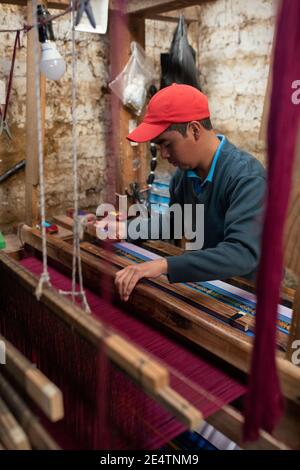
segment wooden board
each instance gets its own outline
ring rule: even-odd
[[[162,256],[176,256],[181,254],[185,251],[183,249],[175,246],[167,242],[159,241],[153,241],[150,240],[142,242],[142,246]],[[254,282],[244,278],[240,277],[236,277],[225,280],[230,284],[234,285],[254,294],[256,289]],[[281,286],[281,303],[291,308],[293,303],[295,294],[295,290],[284,286]],[[88,228],[88,233],[92,233],[91,227]],[[63,222],[67,223],[64,219]]]
[[[238,310],[219,301],[208,297],[199,292],[195,292],[184,285],[170,284],[165,276],[159,276],[161,277],[148,281],[151,285],[159,287],[182,298],[186,302],[191,302],[203,310],[216,316],[230,323],[234,326],[243,331],[248,331],[249,323],[243,318],[234,321],[234,319],[238,313]],[[132,261],[112,253],[108,253],[102,248],[94,245],[88,242],[83,242],[81,245],[81,249],[115,265],[120,268],[124,268],[132,264]]]
[[[126,10],[128,14],[142,16],[147,17],[148,15],[157,14],[165,12],[189,7],[195,5],[200,5],[205,2],[210,1],[217,1],[215,0],[128,0],[127,5],[127,10]],[[111,0],[110,8],[114,10],[119,8],[119,0]]]
[[[146,155],[146,144],[140,144],[136,146],[132,146],[126,138],[129,132],[129,124],[131,120],[135,120],[137,126],[138,120],[136,115],[128,109],[124,107],[119,98],[113,92],[111,96],[112,102],[112,124],[111,141],[109,146],[111,154],[109,158],[112,160],[112,165],[116,165],[116,171],[109,176],[110,185],[113,185],[113,181],[116,176],[115,189],[118,194],[125,194],[129,189],[131,183],[138,182],[141,186],[145,186],[146,180],[146,168],[147,164]],[[141,47],[145,48],[145,21],[141,18],[128,18],[115,11],[110,13],[109,35],[110,45],[111,79],[113,79],[122,71],[129,59],[131,54],[130,44],[133,41],[137,42]]]
[[[48,1],[48,8],[63,9],[67,8],[69,5],[69,0],[54,0],[52,1]],[[1,0],[0,3],[1,4],[5,4],[23,6],[27,6],[27,0]]]

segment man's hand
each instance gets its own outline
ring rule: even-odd
[[[160,260],[155,260],[136,265],[130,265],[116,273],[115,284],[118,290],[120,296],[123,301],[127,301],[134,288],[139,280],[143,278],[156,278],[162,274],[167,273],[168,267],[166,259],[158,259]]]

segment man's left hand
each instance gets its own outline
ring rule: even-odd
[[[118,290],[120,296],[123,301],[127,301],[138,281],[143,278],[156,278],[162,274],[167,273],[168,267],[166,259],[158,259],[160,260],[155,260],[136,265],[132,265],[128,266],[117,273],[115,279],[115,284]]]

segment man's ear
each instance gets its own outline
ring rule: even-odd
[[[201,135],[201,125],[200,123],[196,121],[193,121],[188,124],[188,129],[192,136],[195,140],[199,140],[199,139]]]

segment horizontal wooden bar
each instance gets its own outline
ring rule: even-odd
[[[215,0],[128,0],[126,12],[129,14],[142,16],[147,17],[147,15],[158,14],[166,12],[189,7],[203,3],[209,1],[217,1]],[[110,8],[114,10],[119,8],[119,1],[111,0]]]
[[[200,292],[196,292],[182,283],[178,284],[170,284],[167,280],[166,276],[160,276],[160,278],[149,281],[151,284],[159,286],[180,297],[188,303],[192,302],[199,305],[200,308],[210,313],[215,317],[230,324],[230,325],[243,331],[250,331],[254,332],[255,326],[255,319],[248,314],[240,318],[234,319],[237,314],[242,313],[237,309],[229,306],[219,300],[210,298]],[[116,255],[112,253],[108,254],[102,248],[86,242],[82,242],[80,247],[84,250],[115,264],[117,266],[124,267],[130,264],[130,261],[125,258]],[[162,256],[169,255],[176,255],[181,254],[184,250],[168,243],[159,241],[146,241],[142,244],[145,248],[155,252]],[[54,216],[55,221],[58,225],[60,231],[65,229],[72,230],[73,219],[64,215],[59,216]],[[277,333],[277,345],[281,350],[286,351],[287,347],[288,339],[287,335],[279,331]],[[94,224],[88,224],[86,228],[86,235],[93,240],[96,238],[96,230]]]
[[[64,9],[68,7],[70,3],[69,4],[69,0],[51,0],[53,1],[48,1],[47,6],[48,8],[59,9]],[[0,4],[5,4],[21,6],[27,6],[28,0],[0,0]]]
[[[11,450],[32,450],[27,436],[22,428],[16,420],[4,401],[0,397],[0,439],[3,443],[6,449]]]
[[[148,355],[139,350],[133,345],[126,341],[118,335],[112,334],[105,339],[105,343],[107,347],[107,353],[109,357],[132,377],[142,385],[144,389],[151,391],[157,391],[163,389],[169,385],[169,377],[168,370],[159,364],[152,361]]]
[[[5,345],[5,352],[6,362],[3,367],[7,373],[16,380],[16,381],[22,388],[34,401],[51,421],[55,422],[63,418],[64,414],[63,398],[60,389],[53,383],[38,369],[29,361],[4,337],[0,334],[0,339]]]
[[[194,303],[206,311],[223,320],[231,323],[235,326],[244,331],[248,330],[249,325],[243,318],[236,320],[232,319],[239,313],[238,309],[228,306],[221,302],[204,295],[200,292],[196,292],[184,285],[172,284],[169,283],[166,276],[161,276],[148,282],[152,285],[164,288],[169,292],[182,297],[183,299]],[[105,249],[94,245],[88,242],[84,242],[80,245],[82,249],[109,262],[113,263],[117,266],[123,268],[132,264],[132,261],[112,253],[108,253]]]
[[[159,14],[148,14],[146,19],[147,19],[164,22],[178,23],[179,19],[179,16],[170,16]],[[198,18],[186,18],[185,16],[184,21],[185,19],[185,24],[189,25],[190,24],[198,21]]]
[[[240,412],[228,405],[226,405],[221,409],[206,419],[206,421],[217,429],[238,445],[241,448],[249,450],[287,450],[290,448],[280,440],[272,436],[268,433],[262,430],[259,433],[259,438],[257,441],[249,443],[243,441],[242,437],[243,433],[243,427],[244,419]]]
[[[40,423],[39,418],[35,415],[32,412],[28,406],[6,379],[0,374],[0,394],[3,399],[26,433],[33,448],[39,450],[61,450],[58,445]]]
[[[182,254],[185,251],[181,248],[173,245],[167,242],[162,241],[158,240],[149,240],[142,242],[142,246],[162,256],[174,256]],[[241,277],[234,277],[225,281],[231,284],[241,288],[251,293],[255,293],[256,289],[255,282],[249,280]],[[295,289],[289,288],[281,285],[281,303],[286,306],[291,307],[292,306],[295,294]],[[88,229],[88,233],[92,232],[90,226]],[[66,222],[66,220],[62,219],[62,222]]]

